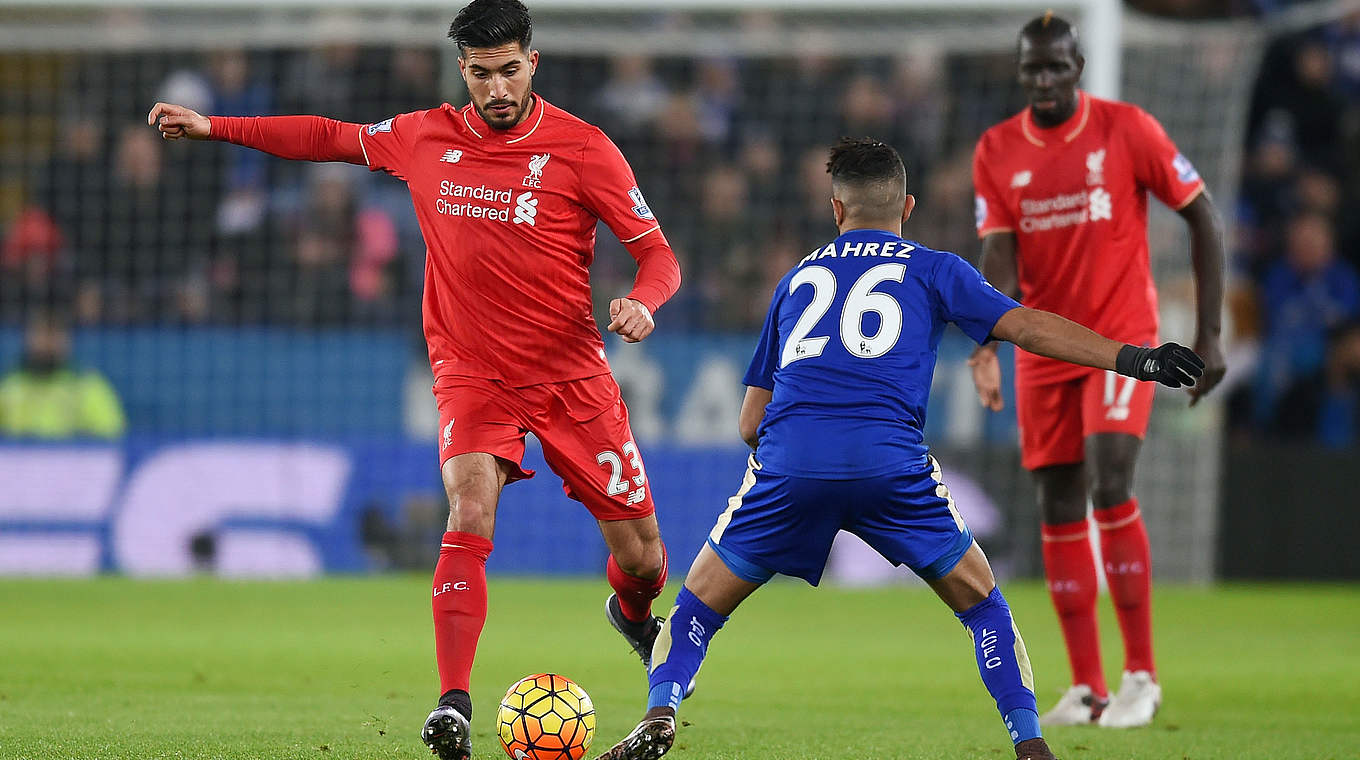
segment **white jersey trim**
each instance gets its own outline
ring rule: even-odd
[[[660,225],[658,224],[640,234],[626,240],[621,240],[622,243],[626,244],[634,242],[660,229]]]
[[[539,113],[538,118],[533,127],[525,134],[517,138],[507,140],[507,144],[514,144],[527,138],[534,133],[542,122],[546,109],[546,108],[539,98]]]
[[[358,129],[359,140],[366,166],[372,168],[371,162],[366,151],[363,139],[363,134],[365,127],[361,124]]]
[[[473,127],[468,119],[467,115],[468,111],[465,109],[462,113],[463,118],[468,128],[479,138],[483,138],[483,136]],[[473,106],[469,105],[468,107],[469,109]]]

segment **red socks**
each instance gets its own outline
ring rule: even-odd
[[[667,579],[668,561],[664,546],[662,546],[662,568],[657,578],[650,580],[631,575],[623,571],[612,555],[608,559],[606,569],[609,583],[616,593],[622,613],[629,620],[636,623],[646,620],[651,614],[651,602],[661,594]]]
[[[493,548],[491,540],[470,533],[449,531],[444,534],[434,577],[432,601],[436,654],[442,694],[454,689],[469,691],[471,670],[478,640],[487,616],[487,597],[485,563]]]
[[[1096,609],[1098,584],[1094,557],[1089,541],[1087,521],[1041,525],[1043,556],[1050,595],[1057,611],[1065,640],[1074,684],[1087,684],[1097,697],[1106,697],[1108,692],[1101,665]]]
[[[1125,646],[1126,671],[1145,670],[1155,675],[1152,645],[1150,589],[1150,553],[1148,537],[1136,498],[1121,504],[1095,511],[1094,516],[1099,529],[1106,581],[1115,607]]]

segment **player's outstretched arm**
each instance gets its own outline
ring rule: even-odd
[[[1002,293],[1018,301],[1020,294],[1016,256],[1017,248],[1016,235],[1012,232],[997,231],[983,237],[980,270],[986,280]],[[1000,365],[993,343],[977,347],[969,361],[973,381],[982,406],[993,411],[1001,411],[1004,407],[1001,385],[1001,374]]]
[[[1192,406],[1217,385],[1226,374],[1226,362],[1221,344],[1221,312],[1223,307],[1225,258],[1222,220],[1207,190],[1178,212],[1190,227],[1192,265],[1195,279],[1197,316],[1197,326],[1193,349],[1205,360],[1204,376],[1189,391]]]
[[[314,116],[233,117],[207,117],[180,105],[157,102],[148,115],[148,124],[158,128],[163,138],[170,140],[185,138],[201,140],[218,140],[253,148],[285,159],[317,161],[340,161],[362,165],[369,165],[359,137],[360,125]]]
[[[1108,339],[1078,324],[1053,313],[1018,306],[1005,313],[993,327],[992,337],[1009,341],[1030,352],[1062,361],[1113,371],[1140,380],[1156,381],[1171,387],[1193,386],[1204,370],[1205,362],[1190,349],[1175,343],[1166,343],[1156,348],[1137,347]]]

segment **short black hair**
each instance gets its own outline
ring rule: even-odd
[[[893,147],[873,138],[843,138],[832,147],[827,164],[827,169],[834,183],[868,184],[890,182],[900,182],[905,191],[907,187],[907,174],[901,157]]]
[[[488,48],[516,42],[526,51],[530,47],[532,35],[532,19],[526,6],[519,0],[474,0],[460,10],[450,26],[448,37],[457,44],[461,55],[468,48]]]
[[[1022,28],[1019,36],[1020,40],[1026,38],[1038,43],[1055,41],[1065,38],[1070,38],[1075,52],[1081,56],[1081,48],[1079,36],[1076,27],[1064,18],[1055,14],[1051,9],[1043,14],[1032,19]]]

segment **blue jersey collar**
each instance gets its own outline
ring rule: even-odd
[[[835,243],[848,242],[856,242],[888,239],[897,240],[901,240],[905,239],[890,231],[873,229],[855,229],[843,233],[836,238]]]

